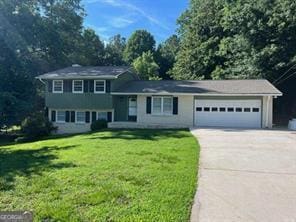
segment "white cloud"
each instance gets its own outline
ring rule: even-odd
[[[135,5],[130,3],[126,1],[120,0],[85,0],[86,3],[98,3],[96,2],[107,4],[112,6],[117,7],[123,8],[129,11],[129,12],[133,12],[138,14],[142,16],[152,23],[164,29],[169,30],[169,27],[164,24],[156,18],[151,15]]]
[[[110,36],[107,32],[109,30],[108,27],[97,26],[89,24],[85,24],[86,28],[90,28],[94,30],[99,36],[101,38],[105,41],[109,41],[107,40],[111,37]]]
[[[122,17],[113,17],[115,18],[111,18],[109,21],[109,22],[113,27],[118,28],[123,28],[128,26],[129,25],[134,23],[134,21],[130,19]]]

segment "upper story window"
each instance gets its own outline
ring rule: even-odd
[[[156,96],[158,97],[152,97],[152,114],[159,115],[172,115],[173,111],[173,98],[171,97],[160,97]]]
[[[72,91],[74,93],[83,93],[83,80],[73,80],[72,88],[73,86]]]
[[[105,80],[95,80],[94,83],[94,92],[97,93],[105,93],[106,84]]]
[[[53,93],[63,93],[63,80],[53,80]]]

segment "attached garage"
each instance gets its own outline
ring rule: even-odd
[[[195,99],[195,126],[200,127],[228,127],[251,128],[262,128],[262,99],[251,99],[253,100],[245,99],[228,100],[206,99]]]

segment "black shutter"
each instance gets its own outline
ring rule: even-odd
[[[68,111],[66,111],[66,116],[65,120],[66,122],[70,122],[70,112]]]
[[[112,122],[112,112],[107,112],[107,120],[108,122]]]
[[[147,114],[151,114],[151,100],[152,98],[151,97],[147,97],[146,100],[146,112]]]
[[[106,93],[110,93],[111,89],[111,84],[110,80],[106,80]]]
[[[173,114],[176,115],[178,114],[178,97],[173,97]]]
[[[89,80],[85,80],[83,81],[84,85],[84,91],[85,93],[89,92]]]
[[[64,80],[63,83],[63,88],[64,92],[72,92],[72,80]]]
[[[48,107],[45,107],[45,117],[48,118],[49,118],[49,112]]]
[[[70,120],[71,122],[75,122],[75,111],[71,111],[71,115]]]
[[[96,113],[97,112],[92,112],[92,122],[95,122],[97,120]]]
[[[53,110],[51,112],[51,121],[54,122],[56,121],[56,112],[57,111]]]
[[[89,80],[89,92],[94,92],[94,80]]]
[[[47,82],[48,92],[52,92],[53,85],[53,81],[52,80],[48,80]]]
[[[90,122],[90,113],[91,112],[87,111],[85,113],[85,122],[88,123]]]

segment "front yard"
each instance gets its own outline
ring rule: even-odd
[[[44,220],[53,221],[188,221],[190,214],[190,210],[196,187],[199,146],[188,130],[107,130],[109,131],[56,138],[36,142],[0,147],[0,210],[32,210],[36,221]]]

